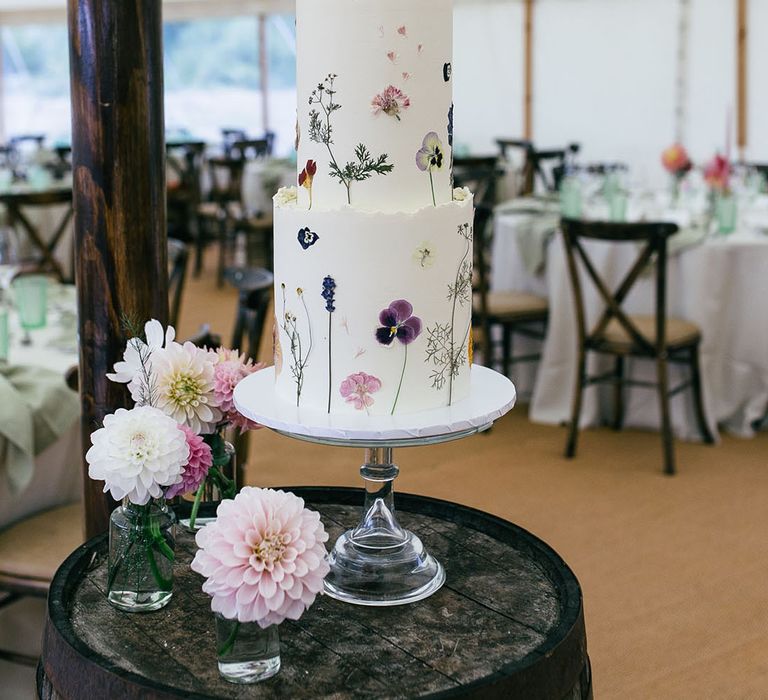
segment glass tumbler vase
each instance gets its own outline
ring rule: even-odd
[[[217,613],[215,617],[218,666],[220,676],[231,683],[247,684],[254,683],[268,679],[278,673],[281,667],[279,633],[277,624],[262,629],[257,622],[242,623],[235,620],[228,619]]]
[[[717,197],[715,210],[717,223],[718,233],[725,235],[735,232],[737,220],[737,206],[736,197],[732,195],[721,195]]]
[[[144,505],[136,505],[124,498],[123,504],[114,510],[110,519],[107,598],[111,605],[126,612],[145,612],[160,609],[170,601],[172,595],[175,536],[175,515],[163,499],[155,499]]]

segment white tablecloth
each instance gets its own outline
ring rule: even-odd
[[[716,423],[737,435],[752,436],[751,423],[763,416],[768,405],[768,315],[762,306],[768,295],[768,236],[760,230],[760,224],[744,225],[731,236],[709,238],[703,243],[671,256],[668,271],[668,314],[695,322],[702,330],[701,360],[703,388],[708,419],[714,431]],[[577,341],[574,309],[562,238],[558,233],[547,244],[545,271],[539,275],[530,273],[523,264],[515,237],[521,215],[500,213],[496,216],[493,249],[493,288],[534,292],[550,299],[550,319],[541,362],[536,375],[523,365],[513,368],[513,378],[522,394],[531,394],[530,419],[544,423],[559,424],[569,420],[576,371]],[[592,242],[588,245],[599,271],[615,288],[638,255],[635,245]],[[657,392],[636,388],[626,393],[626,426],[659,429]],[[689,392],[685,391],[672,399],[673,424],[678,437],[699,440]],[[609,387],[587,389],[582,410],[582,425],[594,425],[610,417]],[[640,280],[624,306],[630,313],[652,313],[654,308],[653,275]],[[583,283],[588,322],[595,323],[604,306],[586,278]],[[653,379],[656,370],[650,361],[631,360],[629,370],[634,378]],[[590,352],[590,373],[606,361]],[[682,377],[683,368],[671,368],[672,386]],[[763,221],[758,211],[751,220]]]
[[[50,447],[35,459],[35,471],[31,484],[20,494],[11,494],[4,474],[0,474],[0,528],[30,514],[79,499],[82,493],[82,459],[79,416],[72,415],[72,429],[65,433]],[[45,367],[63,374],[78,361],[76,338],[72,325],[75,305],[74,288],[53,286],[49,290],[49,323],[45,328],[31,332],[32,346],[21,345],[23,334],[13,313],[10,320],[11,342],[9,352],[9,361],[14,364]],[[0,440],[0,455],[4,449],[3,440]]]

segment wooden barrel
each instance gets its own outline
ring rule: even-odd
[[[282,668],[276,677],[255,686],[236,686],[221,680],[217,672],[213,620],[209,599],[201,590],[202,579],[188,568],[196,547],[191,534],[178,534],[174,595],[168,607],[154,613],[126,614],[111,607],[106,600],[106,538],[94,538],[73,553],[61,567],[52,584],[38,680],[38,697],[71,700],[110,698],[322,698],[510,698],[556,700],[591,698],[591,683],[580,587],[571,570],[548,545],[516,525],[471,508],[424,497],[400,494],[395,497],[401,524],[415,532],[446,568],[446,585],[429,599],[406,606],[375,608],[347,605],[323,595],[300,621],[280,625]],[[333,540],[360,519],[361,490],[336,488],[292,488],[311,508],[318,510]]]

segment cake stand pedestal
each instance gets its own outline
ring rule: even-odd
[[[406,604],[426,598],[438,590],[445,581],[445,572],[441,564],[427,552],[418,536],[399,526],[395,512],[393,483],[399,472],[393,460],[393,448],[429,445],[456,440],[481,432],[513,407],[516,396],[514,386],[507,378],[485,367],[472,366],[470,396],[452,406],[404,416],[330,415],[324,412],[291,406],[277,397],[274,391],[274,368],[263,369],[243,380],[235,390],[234,401],[238,410],[252,420],[290,437],[319,444],[365,449],[365,459],[360,471],[365,484],[365,498],[361,523],[340,536],[329,556],[331,570],[325,581],[325,592],[336,599],[360,605],[387,606]]]

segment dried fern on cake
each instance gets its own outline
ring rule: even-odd
[[[433,389],[442,390],[448,382],[448,405],[452,405],[454,379],[458,377],[461,367],[468,363],[471,322],[471,318],[460,341],[456,338],[456,308],[472,304],[472,263],[471,258],[473,235],[473,228],[467,223],[458,227],[458,234],[466,240],[465,252],[458,265],[454,281],[448,285],[448,300],[452,302],[451,320],[446,323],[436,323],[426,329],[427,337],[426,362],[431,362],[435,367],[430,375]]]
[[[351,205],[351,187],[353,182],[365,181],[375,174],[385,175],[393,171],[394,165],[388,162],[388,155],[384,153],[375,158],[362,142],[355,149],[355,159],[340,166],[333,152],[333,126],[331,122],[331,115],[342,107],[335,99],[334,81],[339,76],[330,73],[311,93],[308,104],[319,107],[309,111],[309,137],[311,141],[325,145],[330,157],[330,175],[346,188],[347,200]]]

